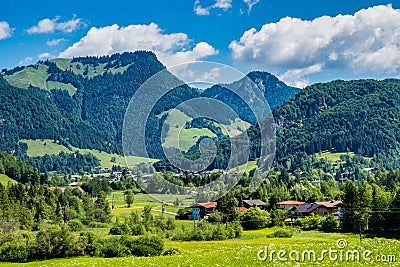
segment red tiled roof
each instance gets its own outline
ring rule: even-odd
[[[198,203],[191,206],[192,207],[196,207],[200,206],[206,208],[216,208],[217,206],[217,202],[209,202],[205,203]]]
[[[294,200],[288,200],[286,201],[278,202],[275,204],[282,205],[300,205],[305,203],[305,202]]]
[[[238,206],[237,211],[242,212],[246,212],[247,210],[247,208],[243,207],[239,207]]]

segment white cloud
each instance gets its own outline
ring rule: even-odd
[[[24,65],[30,63],[32,63],[33,59],[32,57],[26,57],[26,58],[20,61],[19,60],[19,65]]]
[[[115,24],[113,25],[99,28],[93,27],[88,32],[81,40],[75,43],[60,54],[59,57],[95,56],[106,55],[128,51],[147,50],[153,51],[162,62],[169,66],[190,61],[194,61],[202,59],[208,56],[219,54],[217,50],[209,44],[205,42],[196,43],[192,49],[192,42],[185,33],[180,33],[164,34],[157,24],[152,23],[148,25],[130,25],[125,27],[121,27]]]
[[[69,33],[73,32],[79,28],[79,27],[84,25],[81,18],[76,18],[75,15],[72,19],[64,22],[59,22],[60,17],[56,17],[52,19],[47,18],[40,20],[36,26],[33,26],[26,31],[30,34],[47,33],[52,33],[56,31],[60,31],[64,33]]]
[[[316,64],[305,68],[291,69],[287,71],[283,74],[277,77],[281,80],[284,81],[289,85],[294,86],[299,88],[303,88],[309,85],[309,80],[303,76],[307,76],[306,75],[319,72],[322,70],[323,66],[322,64]]]
[[[11,37],[12,34],[14,30],[14,28],[10,28],[10,25],[5,21],[0,21],[0,40],[5,39]]]
[[[244,2],[248,7],[248,16],[251,13],[252,9],[252,7],[260,2],[260,0],[243,0]]]
[[[224,11],[226,11],[232,7],[232,0],[216,0],[214,4],[207,7],[203,7],[200,2],[200,0],[196,0],[194,6],[194,10],[196,14],[202,16],[206,15],[210,15],[210,10],[213,9],[221,9]]]
[[[54,58],[55,56],[47,52],[43,53],[42,53],[38,55],[38,58],[41,59],[45,59]]]
[[[63,42],[68,41],[64,38],[58,38],[60,39],[56,39],[48,40],[46,43],[47,45],[51,47],[57,46]]]
[[[305,75],[327,69],[345,69],[357,73],[367,72],[388,73],[396,73],[400,67],[400,10],[388,5],[386,6],[377,6],[361,10],[352,15],[339,15],[335,17],[323,16],[310,21],[287,17],[276,23],[265,24],[259,31],[253,28],[243,33],[240,39],[231,42],[229,46],[232,52],[232,56],[236,63],[254,67],[273,69],[285,69],[290,71],[281,76],[288,78],[290,74],[296,74],[300,79]],[[297,70],[309,70],[302,73]]]

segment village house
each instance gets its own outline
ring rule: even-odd
[[[330,214],[334,215],[335,218],[339,218],[339,214],[340,206],[343,203],[340,201],[326,201],[324,202],[305,203],[303,204],[297,205],[293,207],[289,210],[293,214],[292,217],[295,218],[301,218],[315,214],[315,215],[324,216]]]
[[[295,206],[297,206],[305,203],[305,202],[294,200],[286,200],[288,201],[277,202],[276,205],[278,209],[286,210],[290,210],[291,209]]]
[[[265,209],[267,205],[267,204],[259,199],[251,199],[247,200],[243,200],[243,206],[246,208],[250,208],[254,206],[255,206],[261,209]]]
[[[191,220],[199,220],[212,213],[216,211],[217,203],[218,202],[208,202],[206,203],[198,203],[190,206],[191,210],[192,208],[192,213],[190,214],[188,214],[188,219]]]

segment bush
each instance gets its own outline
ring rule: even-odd
[[[313,214],[312,216],[308,216],[303,218],[301,221],[301,226],[303,230],[314,230],[321,229],[322,227],[322,217],[318,215]]]
[[[161,216],[157,216],[154,220],[154,224],[156,228],[163,231],[167,230],[171,230],[175,229],[175,222],[174,218],[169,217],[165,218]]]
[[[78,219],[74,219],[69,221],[67,222],[69,223],[67,223],[71,231],[78,232],[83,230],[84,228],[84,226],[82,222]]]
[[[134,240],[133,242],[133,246],[131,247],[131,251],[132,255],[137,256],[160,256],[164,248],[164,243],[163,239],[157,236],[153,235],[145,235],[147,236],[140,237]]]
[[[17,242],[19,243],[6,242],[1,246],[0,247],[0,261],[11,262],[25,262],[28,260],[29,254],[29,247],[28,249],[24,243]]]
[[[253,207],[248,209],[245,213],[243,213],[240,219],[243,229],[248,230],[255,230],[264,228],[270,225],[271,225],[271,219],[269,213],[260,209],[257,207]]]
[[[115,257],[138,256],[157,256],[161,255],[164,248],[164,244],[163,239],[157,236],[153,236],[147,235],[136,239],[130,236],[113,237],[104,239],[102,241],[104,244],[102,248],[102,253],[104,257]]]
[[[90,222],[88,226],[91,228],[108,228],[109,226],[110,225],[106,223],[96,222]]]
[[[293,236],[293,229],[284,228],[280,228],[276,230],[271,234],[266,236],[268,237],[266,238],[289,238]]]
[[[321,225],[323,231],[328,232],[332,232],[338,229],[339,225],[339,223],[338,219],[335,218],[332,214],[328,214],[327,216],[323,218]]]
[[[93,256],[99,256],[101,253],[101,245],[98,241],[98,239],[96,236],[93,232],[83,232],[80,234],[80,238],[86,243],[86,246],[84,248],[84,255]]]
[[[221,211],[217,211],[213,213],[208,216],[206,220],[211,223],[219,223],[223,222],[225,217],[224,213],[220,212]]]
[[[170,248],[166,250],[162,253],[162,256],[180,255],[181,253],[179,249],[174,247],[172,248]]]
[[[119,237],[113,237],[107,239],[103,247],[102,248],[102,253],[104,257],[109,257],[107,258],[114,257],[123,257],[130,256],[131,254],[129,248],[125,245],[127,244],[121,242],[121,238]]]
[[[131,230],[128,224],[126,223],[121,223],[118,218],[117,219],[116,223],[112,226],[109,232],[109,234],[114,235],[129,235],[131,234]]]
[[[171,238],[172,240],[187,241],[201,241],[222,240],[236,238],[240,237],[243,229],[240,224],[236,222],[228,223],[229,224],[214,225],[207,222],[199,223],[195,229],[183,229],[180,231],[175,232]]]
[[[34,259],[44,259],[65,257],[76,256],[80,256],[84,254],[85,245],[85,239],[81,239],[80,236],[75,233],[71,232],[66,224],[61,225],[61,227],[58,225],[50,225],[44,224],[40,226],[40,230],[36,236],[36,240],[35,244],[32,248],[32,255]]]

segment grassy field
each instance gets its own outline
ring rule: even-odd
[[[346,156],[348,153],[349,157],[354,157],[355,155],[355,153],[353,152],[334,152],[324,151],[315,155],[317,159],[322,159],[322,158],[332,162],[338,162],[342,161],[340,159],[341,156]]]
[[[26,67],[22,70],[13,74],[13,75],[3,77],[12,85],[21,88],[27,88],[31,85],[36,87],[45,89],[47,88],[46,81],[49,76],[47,72],[48,67],[42,64],[38,64],[40,65],[37,65],[37,69],[31,66],[30,67]]]
[[[6,175],[4,174],[0,174],[0,182],[3,186],[7,186],[9,183],[14,184],[18,183],[14,180],[10,178]]]
[[[91,65],[87,65],[88,69],[87,75],[83,75],[85,71],[86,67],[86,66],[79,62],[71,62],[71,59],[59,58],[51,60],[51,61],[55,63],[56,63],[57,67],[61,69],[62,70],[71,70],[74,74],[79,75],[80,75],[91,78],[99,75],[103,75],[106,71],[110,71],[112,74],[121,73],[126,70],[129,66],[129,65],[123,67],[115,68],[105,69],[106,65],[106,63],[102,63],[95,66]]]
[[[349,157],[354,157],[356,154],[353,152],[337,152],[323,151],[320,153],[315,154],[317,159],[324,159],[330,161],[334,163],[338,162],[342,162],[341,161],[340,157],[343,156],[349,155]],[[372,158],[367,157],[363,157],[367,160],[371,160]]]
[[[265,229],[254,231],[246,231],[241,238],[232,240],[218,241],[186,242],[166,241],[165,248],[177,248],[181,255],[150,257],[100,258],[85,257],[66,259],[55,259],[18,265],[19,266],[119,266],[244,266],[399,266],[400,241],[396,240],[382,239],[364,239],[360,245],[357,235],[341,234],[337,233],[303,232],[296,234],[291,238],[267,238],[268,234],[272,233],[275,229]],[[361,254],[359,262],[350,256],[352,251],[357,251]],[[313,251],[317,254],[314,262],[312,256],[309,260],[307,251]],[[363,255],[366,251],[370,251],[370,255],[366,256],[369,261],[364,260]],[[0,263],[0,266],[18,266],[15,264]],[[332,250],[331,257],[327,252],[322,255],[322,250]],[[280,255],[287,261],[278,258],[278,251],[282,251]],[[393,261],[396,256],[396,262],[379,262],[379,260]],[[267,250],[268,259],[262,260]],[[298,252],[299,258],[297,263],[294,259]],[[291,254],[292,261],[289,257]]]
[[[161,215],[162,205],[162,201],[164,201],[164,210],[166,211],[166,215],[174,216],[177,211],[183,207],[175,206],[172,204],[177,198],[183,206],[189,206],[195,203],[195,200],[189,195],[160,194],[155,194],[151,195],[147,194],[135,194],[134,202],[129,209],[124,199],[124,191],[115,191],[108,195],[108,200],[110,204],[114,204],[114,209],[112,209],[112,214],[116,215],[121,217],[128,216],[131,211],[142,210],[145,205],[151,205],[155,215]]]
[[[61,82],[47,81],[48,77],[50,76],[47,72],[48,66],[41,64],[34,64],[36,65],[26,67],[22,70],[15,73],[9,76],[5,76],[5,79],[12,85],[16,87],[23,88],[27,88],[31,85],[39,88],[47,90],[56,89],[60,89],[67,90],[70,95],[73,95],[77,89],[71,84],[66,84]],[[55,63],[62,70],[71,70],[74,74],[79,75],[83,75],[86,68],[82,63],[78,62],[71,62],[71,59],[54,59],[50,61]],[[114,74],[124,72],[130,65],[126,66],[117,68],[105,69],[106,65],[105,63],[97,65],[96,67],[89,65],[88,68],[88,73],[84,76],[91,78],[95,76],[104,74],[106,70]]]
[[[90,149],[80,149],[73,147],[70,150],[66,147],[62,145],[54,143],[53,140],[47,139],[42,140],[38,139],[34,140],[29,140],[25,139],[20,141],[28,145],[28,149],[27,154],[31,157],[38,156],[42,156],[46,154],[57,154],[61,152],[70,153],[77,151],[83,154],[87,153],[91,153],[99,159],[102,167],[112,167],[112,165],[117,165],[126,166],[127,164],[131,165],[138,164],[144,162],[148,162],[148,159],[139,157],[130,156],[126,158],[123,156],[115,154],[110,154],[108,153]],[[154,159],[150,159],[151,163],[152,162],[158,161]],[[111,161],[115,158],[115,162]]]
[[[364,238],[360,244],[359,235],[339,233],[326,233],[315,231],[296,231],[291,238],[268,238],[277,228],[268,228],[259,230],[244,231],[241,237],[237,239],[218,241],[198,241],[184,242],[165,239],[165,250],[174,248],[180,252],[178,254],[169,256],[105,258],[95,257],[81,257],[49,260],[18,264],[6,263],[0,263],[0,267],[5,266],[47,267],[92,266],[114,266],[118,267],[125,266],[225,266],[238,266],[242,267],[249,266],[400,266],[400,241],[395,239],[375,238]],[[175,195],[158,195],[152,196],[144,194],[137,194],[131,208],[127,208],[123,196],[123,191],[117,191],[108,196],[110,203],[113,198],[116,208],[111,211],[117,217],[126,217],[130,212],[135,210],[140,211],[144,205],[149,204],[153,206],[153,215],[160,215],[161,205],[158,199],[172,201],[177,198],[190,204],[192,200],[189,195],[185,196]],[[193,227],[193,221],[178,221],[176,230]],[[108,234],[109,228],[91,229],[99,234],[104,235]],[[166,212],[163,216],[175,216]],[[352,257],[358,253],[359,259]],[[170,205],[165,209],[169,211]]]
[[[181,111],[177,109],[172,110],[163,112],[159,116],[160,118],[166,114],[169,114],[165,122],[169,126],[167,134],[163,143],[163,146],[168,147],[179,147],[181,151],[187,151],[191,147],[198,141],[201,136],[216,137],[216,135],[207,128],[195,128],[185,129],[184,126],[186,122],[190,122],[191,118],[187,115]],[[237,119],[229,125],[220,125],[216,123],[214,124],[221,128],[223,133],[232,137],[242,133],[242,132],[248,128],[250,124],[239,119]]]
[[[192,119],[184,113],[176,109],[175,110],[170,111],[167,119],[165,122],[169,127],[167,134],[163,142],[163,147],[179,147],[181,151],[187,151],[191,147],[198,141],[201,136],[216,137],[216,135],[206,128],[197,128],[185,129],[184,124]],[[169,112],[163,112],[160,116],[161,117]]]

